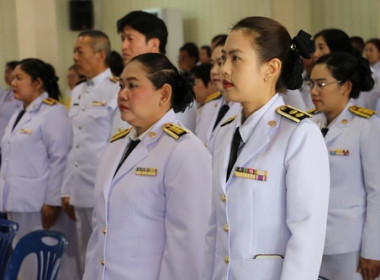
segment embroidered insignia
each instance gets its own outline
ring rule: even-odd
[[[237,115],[234,116],[228,119],[223,123],[220,125],[222,127],[226,125],[231,123],[236,119]]]
[[[130,132],[132,128],[127,128],[129,129],[126,129],[122,131],[118,132],[114,135],[112,137],[110,140],[111,143],[126,136]]]
[[[234,175],[237,177],[247,178],[250,179],[262,181],[266,181],[267,179],[267,171],[249,168],[241,167],[236,167],[235,170]]]
[[[205,99],[205,103],[207,103],[213,100],[215,100],[221,97],[223,95],[219,92],[216,92],[210,95]]]
[[[177,139],[182,136],[188,133],[188,131],[174,124],[170,123],[169,123],[162,126],[164,132],[165,132],[174,138]]]
[[[306,118],[312,117],[312,115],[306,112],[300,110],[296,108],[289,105],[285,105],[278,107],[276,110],[276,112],[285,117],[292,120],[297,123]]]
[[[321,112],[319,112],[319,111],[314,108],[312,109],[310,109],[306,111],[308,114],[315,115]]]
[[[120,79],[118,76],[110,76],[109,79],[111,81],[114,83],[118,83]]]
[[[376,113],[376,111],[369,109],[357,106],[351,106],[350,108],[349,106],[349,111],[356,115],[366,118],[370,118],[372,116]]]
[[[349,156],[349,150],[345,149],[329,149],[329,155],[334,155]]]
[[[20,128],[20,133],[23,134],[31,134],[32,133],[32,129],[26,129],[22,128],[21,130]]]
[[[51,106],[55,105],[58,101],[54,99],[49,97],[50,98],[47,98],[43,99],[43,103],[47,104]]]
[[[156,176],[157,174],[157,169],[155,168],[147,168],[137,167],[135,171],[136,176],[137,175],[150,176]]]
[[[107,104],[107,102],[105,101],[93,101],[92,104],[92,106],[106,106]]]

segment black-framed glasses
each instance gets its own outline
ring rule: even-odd
[[[311,91],[314,87],[316,90],[320,90],[325,87],[329,85],[337,83],[340,84],[343,82],[339,80],[338,80],[330,82],[321,81],[317,81],[310,80],[306,81],[306,85],[310,88]]]

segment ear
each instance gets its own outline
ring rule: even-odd
[[[276,78],[280,75],[282,62],[277,58],[274,58],[269,61],[265,63],[264,72],[264,80],[266,81],[271,79]]]
[[[100,58],[101,61],[106,61],[106,55],[105,51],[101,50],[97,52],[96,51],[96,55]]]
[[[35,88],[35,89],[39,90],[43,90],[44,89],[42,80],[39,78],[37,78],[33,83],[33,84]]]
[[[151,52],[160,53],[160,40],[157,38],[151,38],[147,43],[149,47]]]
[[[345,82],[344,82],[341,86],[343,90],[343,95],[345,95],[349,96],[351,92],[352,88],[352,82],[348,80]]]
[[[169,104],[169,107],[171,103],[172,87],[168,84],[167,83],[163,85],[160,90],[160,97],[159,106],[163,106]]]

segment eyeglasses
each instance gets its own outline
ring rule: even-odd
[[[306,84],[310,89],[311,91],[314,87],[317,91],[327,86],[333,84],[337,83],[340,84],[343,82],[339,80],[330,82],[326,82],[318,81],[309,80],[305,82],[307,83]]]

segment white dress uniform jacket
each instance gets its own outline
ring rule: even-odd
[[[7,127],[1,144],[2,148],[2,162],[0,178],[0,211],[15,212],[39,212],[43,204],[61,206],[61,197],[60,192],[62,180],[62,175],[66,162],[66,156],[71,144],[72,134],[70,122],[66,110],[62,104],[48,104],[43,101],[49,94],[44,93],[28,106],[25,113],[12,132],[12,128],[21,107],[13,114]]]
[[[95,191],[94,228],[87,250],[84,280],[104,279],[111,280],[179,280],[190,280],[199,279],[211,201],[211,156],[196,136],[190,132],[175,139],[162,130],[165,123],[179,123],[174,113],[171,109],[148,132],[125,161],[115,175],[114,174],[124,151],[130,141],[129,135],[109,144],[103,154],[98,169]]]
[[[347,106],[334,121],[330,123],[328,132],[324,138],[329,152],[331,184],[326,240],[324,254],[329,255],[360,251],[363,258],[380,260],[380,221],[379,217],[380,209],[380,150],[379,146],[380,132],[380,120],[373,115],[370,119],[356,115],[348,110],[353,105],[350,101]],[[325,127],[326,121],[324,114],[318,113],[312,119],[321,127]]]
[[[126,122],[122,123],[117,104],[117,93],[119,89],[119,84],[110,78],[112,74],[109,68],[90,81],[84,82],[76,86],[72,91],[71,102],[69,113],[71,119],[73,131],[73,146],[69,153],[67,166],[64,175],[64,180],[62,188],[62,196],[70,196],[70,203],[75,206],[85,208],[89,208],[93,207],[93,193],[97,166],[100,156],[111,136],[121,126],[128,126]]]
[[[329,173],[327,152],[321,133],[316,125],[306,119],[297,123],[277,113],[275,109],[284,104],[282,99],[277,93],[269,102],[253,114],[241,125],[241,115],[231,121],[227,122],[220,128],[216,136],[213,154],[213,199],[209,229],[207,236],[205,259],[202,279],[213,280],[231,279],[238,280],[274,280],[317,279],[322,257],[326,226],[329,185]],[[240,173],[231,172],[230,177],[226,183],[226,172],[229,160],[231,143],[235,129],[239,127],[244,144],[233,168],[240,167]]]
[[[7,89],[1,96],[0,94],[0,139],[3,137],[5,128],[9,122],[10,118],[17,109],[21,104],[21,102],[15,99],[14,100],[13,92],[11,89]]]

